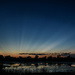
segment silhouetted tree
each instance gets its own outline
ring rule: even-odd
[[[3,55],[0,55],[0,61],[3,61],[4,59]]]
[[[36,54],[35,59],[38,59],[38,55],[37,56]]]
[[[12,61],[12,57],[9,55],[7,56],[5,56],[5,60],[8,61]]]
[[[49,56],[48,59],[48,61],[52,61],[52,56]]]
[[[19,56],[18,58],[14,57],[11,57],[10,55],[3,57],[3,55],[0,55],[0,60],[2,63],[5,61],[15,61],[24,62],[28,61],[26,62],[31,61],[69,61],[67,62],[71,61],[75,61],[75,58],[70,56],[71,55],[69,55],[65,57],[61,57],[61,55],[58,55],[56,59],[56,57],[49,56],[47,59],[46,56],[41,58],[37,58],[40,56],[36,55],[34,56],[36,57],[32,58],[30,57],[32,56],[24,57]],[[2,62],[2,61],[3,61],[3,62]]]
[[[28,56],[27,59],[31,59],[31,56]]]
[[[60,58],[61,55],[57,55],[57,58]]]
[[[48,59],[52,59],[52,56],[49,56]]]
[[[36,61],[38,61],[38,55],[36,55],[34,59]]]

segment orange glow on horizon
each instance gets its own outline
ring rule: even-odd
[[[21,56],[22,57],[26,57],[31,56],[29,57],[34,58],[36,56],[34,55],[27,55],[29,54],[25,55],[18,55],[20,54],[13,52],[15,53],[7,53],[9,54],[5,53],[0,53],[0,55],[3,55],[4,57],[7,56],[16,57],[17,58]],[[57,57],[57,53],[56,55],[52,54],[54,55],[38,55],[40,59],[41,58],[46,56],[46,58],[50,57],[48,56]],[[70,54],[75,54],[75,52],[73,53]]]
[[[35,58],[36,55],[25,55],[13,54],[12,55],[6,54],[1,54],[0,52],[0,56],[1,55],[5,56],[3,57],[7,56],[16,57],[16,58],[21,57],[26,57],[30,56],[31,58]],[[38,55],[39,57],[37,58],[41,58],[46,56],[46,58],[50,57],[48,56],[57,57],[57,55]]]

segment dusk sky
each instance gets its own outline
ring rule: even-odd
[[[4,54],[9,55],[21,53],[53,53],[58,52],[56,53],[64,52],[68,52],[75,53],[75,4],[74,0],[63,0],[59,1],[53,0],[54,1],[48,0],[41,1],[42,0],[38,1],[24,1],[26,2],[21,1],[5,2],[0,2],[0,54]]]

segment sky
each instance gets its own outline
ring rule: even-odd
[[[75,7],[74,0],[63,0],[59,1],[53,0],[52,1],[46,0],[39,0],[37,1],[1,1],[0,4],[0,54],[13,55],[18,55],[20,53],[53,53],[58,52],[56,53],[68,52],[75,53]]]

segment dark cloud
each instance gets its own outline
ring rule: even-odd
[[[19,55],[59,55],[61,53],[19,53]]]
[[[69,56],[71,54],[69,53],[63,53],[60,55],[65,56]]]
[[[56,55],[67,56],[72,55],[69,53],[19,53],[19,55]]]
[[[19,55],[46,55],[48,54],[42,53],[19,53]]]

